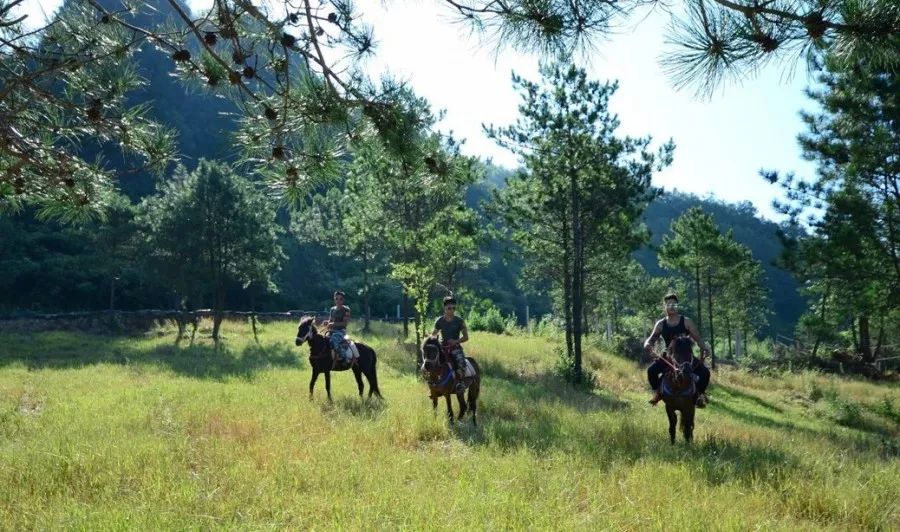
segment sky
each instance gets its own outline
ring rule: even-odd
[[[676,91],[657,62],[664,49],[668,15],[656,11],[636,16],[607,40],[596,42],[595,50],[574,59],[597,80],[619,80],[619,89],[609,106],[620,117],[622,133],[637,136],[651,135],[658,144],[671,138],[677,144],[673,164],[653,178],[655,186],[707,196],[711,195],[730,202],[750,201],[764,217],[781,219],[770,205],[779,194],[779,190],[759,177],[760,168],[793,171],[804,176],[812,175],[813,165],[803,160],[795,137],[804,130],[798,111],[815,107],[802,93],[811,80],[804,67],[771,66],[749,79],[728,84],[711,97],[701,99],[688,90]],[[506,49],[498,51],[457,21],[449,7],[440,0],[357,0],[357,8],[364,21],[373,26],[376,40],[375,55],[366,61],[365,68],[373,77],[388,73],[411,84],[416,93],[430,100],[433,109],[447,113],[439,128],[465,140],[463,151],[508,167],[518,166],[517,158],[484,136],[482,124],[507,125],[515,120],[520,99],[511,84],[512,71],[529,79],[537,79],[539,57]],[[23,9],[38,18],[42,9],[51,12],[62,0],[27,0]],[[212,0],[187,0],[193,10],[208,8]]]

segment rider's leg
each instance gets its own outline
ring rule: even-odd
[[[346,332],[342,330],[334,330],[331,334],[331,344],[334,354],[343,361],[346,357],[345,353],[344,353],[342,344],[344,340]]]
[[[665,365],[661,360],[657,360],[652,364],[651,364],[647,371],[648,382],[653,390],[655,395],[649,401],[652,405],[656,405],[662,398],[661,391],[661,375],[665,370]]]
[[[453,358],[455,362],[457,379],[457,388],[465,388],[465,383],[464,383],[466,363],[464,353],[462,349],[458,347],[453,352]]]

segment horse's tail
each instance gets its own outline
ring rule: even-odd
[[[470,402],[477,401],[480,391],[480,383],[482,375],[480,367],[476,361],[472,357],[467,357],[467,359],[472,365],[475,372],[475,377],[472,383],[468,389],[468,401]]]

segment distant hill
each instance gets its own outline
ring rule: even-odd
[[[691,207],[698,206],[713,216],[722,233],[732,228],[736,240],[749,247],[756,259],[761,261],[765,274],[765,282],[769,292],[771,312],[765,334],[791,334],[798,319],[805,309],[805,301],[798,291],[798,284],[791,274],[775,265],[783,247],[777,235],[778,225],[759,216],[755,208],[748,202],[733,204],[674,191],[666,193],[652,202],[645,213],[644,221],[651,233],[650,245],[635,252],[635,258],[650,274],[660,276],[673,274],[660,268],[655,250],[661,243],[663,235],[668,232],[672,222]],[[517,269],[521,267],[521,260],[504,258],[506,249],[501,243],[493,243],[484,251],[492,258],[485,274],[486,288],[502,308],[508,308],[516,302],[523,306],[524,297],[515,284]],[[512,170],[490,164],[484,181],[471,189],[467,198],[469,205],[474,207],[490,199],[491,189],[503,186],[505,178],[512,174]],[[549,311],[549,302],[543,301],[537,303],[542,312]]]

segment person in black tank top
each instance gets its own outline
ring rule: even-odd
[[[657,322],[651,334],[644,343],[644,347],[647,352],[652,354],[656,343],[661,337],[665,343],[667,351],[676,338],[687,337],[701,347],[701,359],[694,359],[694,373],[698,376],[697,389],[697,406],[701,408],[705,407],[707,400],[705,392],[710,379],[710,373],[703,363],[703,359],[710,350],[702,339],[698,329],[693,321],[679,313],[677,294],[669,293],[664,298],[665,317]],[[661,360],[657,359],[647,370],[648,381],[655,394],[649,401],[652,405],[656,405],[662,398],[660,387],[663,375],[669,366]]]

